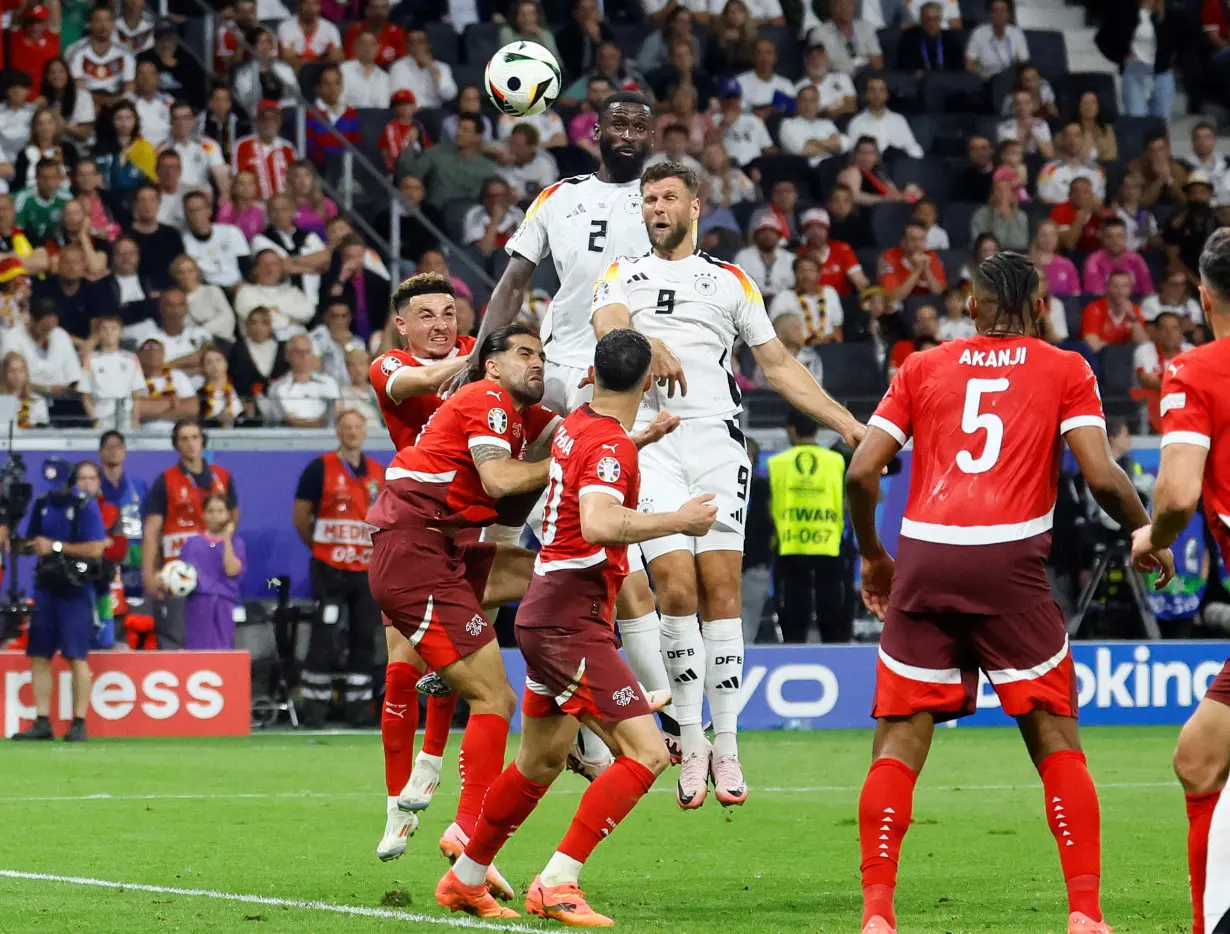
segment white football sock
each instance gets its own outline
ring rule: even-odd
[[[582,724],[579,728],[578,742],[586,762],[597,766],[604,762],[610,763],[614,758],[613,754],[602,738],[588,727]]]
[[[706,653],[705,693],[708,698],[714,733],[714,752],[716,756],[737,755],[737,723],[740,706],[740,691],[743,676],[744,642],[741,619],[706,620],[702,625],[703,641]]]
[[[558,851],[553,854],[540,876],[543,885],[548,887],[567,883],[579,883],[579,874],[584,864]]]
[[[464,885],[475,885],[484,884],[488,867],[483,866],[467,856],[463,853],[454,863],[453,872]]]
[[[391,814],[394,810],[398,810],[398,795],[393,795],[391,796],[387,796],[386,801],[386,811]]]
[[[1206,882],[1203,907],[1206,933],[1221,929],[1220,923],[1230,914],[1230,788],[1223,790],[1214,811],[1209,830]]]
[[[681,743],[684,755],[704,751],[705,742],[701,721],[705,690],[705,647],[696,615],[678,616],[663,615],[661,621],[661,650],[671,685],[675,715],[681,731]]]
[[[629,666],[643,687],[648,691],[670,690],[671,684],[663,659],[661,624],[658,614],[654,612],[638,618],[617,621],[618,627]],[[667,704],[662,712],[671,718],[675,718],[674,704]]]

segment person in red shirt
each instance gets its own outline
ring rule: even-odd
[[[1141,343],[1148,340],[1142,311],[1131,299],[1132,277],[1128,272],[1119,269],[1108,278],[1106,295],[1088,304],[1082,313],[1081,336],[1095,353],[1109,344]]]
[[[1076,250],[1093,251],[1101,248],[1101,225],[1110,213],[1097,198],[1092,184],[1087,178],[1079,177],[1072,180],[1070,187],[1070,200],[1057,205],[1051,210],[1050,219],[1058,225],[1061,250],[1067,252]]]
[[[1200,258],[1201,304],[1215,340],[1182,354],[1165,368],[1161,388],[1161,460],[1154,492],[1153,522],[1133,534],[1133,557],[1139,559],[1173,544],[1190,522],[1201,502],[1207,523],[1224,559],[1230,561],[1230,290],[1230,230],[1223,228],[1212,234]],[[1173,767],[1186,795],[1189,830],[1187,839],[1194,921],[1192,934],[1211,934],[1230,925],[1230,796],[1223,791],[1230,766],[1230,661],[1214,679],[1180,734]]]
[[[59,33],[51,31],[48,26],[49,12],[46,6],[38,3],[27,10],[23,18],[23,28],[10,32],[10,67],[29,76],[33,84],[30,91],[30,101],[39,97],[39,88],[47,62],[60,55],[61,44]]]
[[[347,59],[355,59],[354,48],[355,42],[359,34],[366,30],[373,32],[378,38],[379,46],[376,58],[376,63],[387,70],[393,62],[407,55],[407,34],[403,28],[389,21],[390,5],[389,0],[368,0],[364,20],[354,24],[347,30],[344,39],[344,51]]]
[[[985,672],[1007,715],[1015,717],[1040,777],[1068,891],[1070,933],[1110,934],[1099,904],[1101,854],[1099,802],[1078,738],[1076,674],[1064,622],[1045,575],[1064,439],[1095,498],[1125,529],[1141,528],[1149,519],[1131,481],[1110,456],[1095,376],[1083,358],[1030,336],[1047,306],[1038,298],[1038,272],[1027,257],[1001,252],[977,268],[971,310],[979,333],[907,359],[870,422],[847,472],[847,496],[862,561],[863,599],[884,622],[872,716],[878,718],[874,754],[858,805],[865,933],[895,930],[894,895],[902,840],[910,825],[915,781],[927,758],[935,724],[975,713],[980,669]],[[875,516],[882,472],[912,436],[914,444],[911,481],[894,564],[878,536]],[[1162,566],[1164,580],[1173,573],[1173,558],[1167,549],[1153,549],[1138,561],[1139,568]]]
[[[277,101],[265,100],[258,105],[255,133],[239,138],[233,147],[231,157],[233,172],[247,171],[256,176],[260,199],[264,201],[286,190],[288,170],[297,158],[293,146],[280,136],[282,121],[282,110]]]
[[[926,250],[927,228],[919,222],[910,221],[905,227],[902,245],[885,251],[880,257],[878,273],[879,283],[887,292],[890,303],[899,304],[907,297],[913,295],[940,295],[948,286],[943,266],[936,252]]]
[[[1138,387],[1132,390],[1132,398],[1146,402],[1150,426],[1154,431],[1160,433],[1162,429],[1160,408],[1161,384],[1166,368],[1181,354],[1193,348],[1185,341],[1179,315],[1170,311],[1163,311],[1152,322],[1154,339],[1138,344],[1133,353]]]
[[[821,208],[813,208],[804,212],[799,219],[803,241],[798,250],[798,256],[811,255],[821,267],[821,286],[832,286],[842,297],[860,293],[870,284],[853,249],[843,241],[829,239],[831,224],[829,213]]]
[[[224,77],[232,70],[247,59],[243,39],[262,26],[257,17],[257,0],[235,0],[232,7],[233,13],[231,17],[222,16],[215,35],[215,70],[218,75]]]
[[[582,721],[610,736],[621,754],[588,788],[555,855],[530,885],[526,903],[530,913],[570,925],[605,926],[614,922],[591,909],[578,886],[580,869],[599,843],[623,820],[669,764],[668,756],[651,711],[664,702],[667,691],[646,692],[620,653],[614,620],[615,596],[628,572],[627,545],[671,534],[704,535],[718,516],[712,493],[699,495],[672,512],[639,513],[639,459],[629,434],[645,391],[652,385],[650,343],[641,333],[617,328],[597,342],[591,374],[594,397],[567,417],[553,438],[549,470],[548,505],[541,530],[542,550],[517,616],[516,637],[528,669],[521,713],[526,722],[517,756],[489,788],[477,828],[461,856],[436,886],[436,900],[444,907],[485,917],[513,917],[515,913],[496,904],[486,885],[488,871],[503,844],[531,814],[565,765],[558,751],[573,742]]]
[[[421,124],[415,119],[416,101],[414,93],[407,89],[395,91],[391,98],[393,117],[382,130],[378,144],[390,172],[394,171],[398,157],[405,149],[409,148],[417,152],[430,147],[432,143]]]

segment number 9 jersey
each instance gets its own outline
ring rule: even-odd
[[[902,445],[914,438],[909,492],[900,533],[892,602],[904,611],[991,614],[1022,611],[1051,597],[1044,571],[1057,494],[1063,435],[1078,427],[1106,427],[1095,376],[1086,361],[1076,353],[1062,351],[1036,338],[976,336],[908,356],[868,425],[887,432]]]

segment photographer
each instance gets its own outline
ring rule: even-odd
[[[62,483],[61,489],[45,494],[35,501],[27,529],[26,546],[38,558],[35,569],[34,609],[30,625],[27,653],[31,660],[36,719],[33,725],[13,738],[25,740],[49,740],[54,738],[50,721],[52,687],[51,660],[58,650],[69,662],[72,670],[73,720],[64,738],[69,741],[85,741],[85,717],[89,707],[91,679],[87,658],[95,624],[95,579],[99,576],[106,538],[99,506],[94,497],[77,489],[71,481],[73,466],[58,458],[49,459],[45,468],[47,478]]]

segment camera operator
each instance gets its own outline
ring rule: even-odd
[[[95,624],[95,579],[99,576],[106,537],[99,507],[95,498],[72,485],[72,465],[59,459],[49,459],[45,469],[47,477],[62,484],[61,488],[36,499],[27,528],[26,546],[38,558],[35,569],[34,611],[30,622],[27,654],[31,660],[36,719],[33,725],[13,738],[25,740],[49,740],[54,738],[50,721],[52,686],[51,661],[57,651],[69,661],[72,673],[73,720],[64,738],[69,741],[86,740],[85,719],[89,706],[91,679],[87,658]]]

